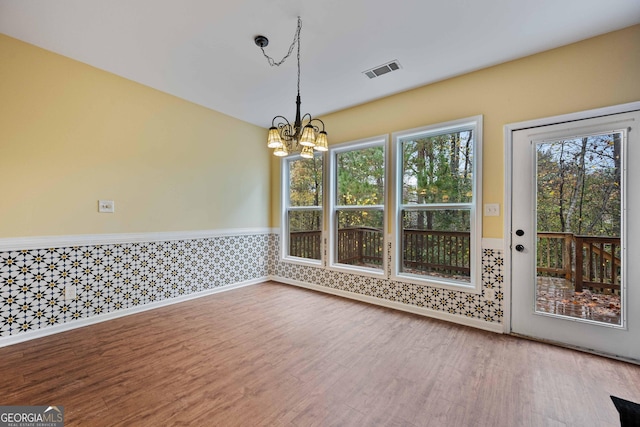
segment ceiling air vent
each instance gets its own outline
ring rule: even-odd
[[[401,67],[397,59],[387,63],[373,68],[363,72],[366,76],[372,79],[393,71],[399,70]]]

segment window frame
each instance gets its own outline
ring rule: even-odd
[[[392,205],[390,210],[393,216],[392,257],[391,279],[395,281],[426,285],[433,287],[479,294],[482,290],[482,211],[481,207],[482,197],[482,155],[483,115],[469,117],[396,132],[392,134],[392,151],[393,158],[391,163],[393,180],[392,191]],[[403,204],[403,141],[413,138],[433,136],[471,129],[474,133],[472,168],[473,168],[472,203],[458,203],[418,204],[407,205]],[[402,214],[403,210],[414,211],[420,211],[428,207],[434,210],[458,209],[470,205],[470,282],[432,276],[407,273],[402,271],[403,259],[403,227]]]
[[[325,253],[325,219],[326,181],[326,157],[325,153],[314,152],[314,156],[320,157],[322,161],[322,200],[319,206],[290,206],[290,162],[301,160],[306,160],[298,154],[284,157],[281,160],[281,207],[280,211],[281,217],[281,231],[280,235],[281,243],[280,259],[289,263],[305,265],[320,266],[324,265]],[[288,217],[290,211],[319,211],[321,220],[320,239],[320,259],[316,259],[299,257],[289,255],[289,224]]]
[[[327,210],[329,223],[328,232],[328,268],[333,270],[380,278],[388,278],[388,254],[387,250],[388,240],[387,232],[388,228],[388,212],[390,167],[389,156],[389,138],[387,134],[338,144],[329,147],[327,177]],[[341,153],[369,148],[382,146],[384,153],[384,195],[383,204],[373,205],[337,205],[338,188],[337,165],[337,155]],[[337,219],[338,211],[345,210],[381,210],[383,214],[382,235],[383,235],[382,262],[380,268],[374,268],[337,263],[337,230],[338,223]]]

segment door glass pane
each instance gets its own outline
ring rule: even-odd
[[[427,209],[402,211],[402,245],[402,271],[408,273],[470,282],[470,261],[471,257],[470,232],[470,209],[431,210]]]
[[[536,166],[537,186],[536,197],[537,237],[536,312],[545,313],[617,325],[621,325],[621,213],[623,186],[621,170],[622,160],[621,155],[622,133],[611,133],[547,142],[536,143]]]

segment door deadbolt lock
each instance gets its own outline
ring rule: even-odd
[[[523,236],[525,234],[523,230],[521,229],[517,229],[519,230],[515,230],[517,231],[515,232],[517,236]]]

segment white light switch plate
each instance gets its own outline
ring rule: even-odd
[[[484,204],[484,216],[488,217],[491,216],[499,216],[500,214],[500,205],[498,204]]]
[[[65,301],[71,301],[75,299],[76,297],[76,289],[75,285],[70,284],[65,287],[64,298]]]
[[[98,211],[102,213],[114,213],[115,211],[115,205],[113,200],[99,200],[98,203]]]

